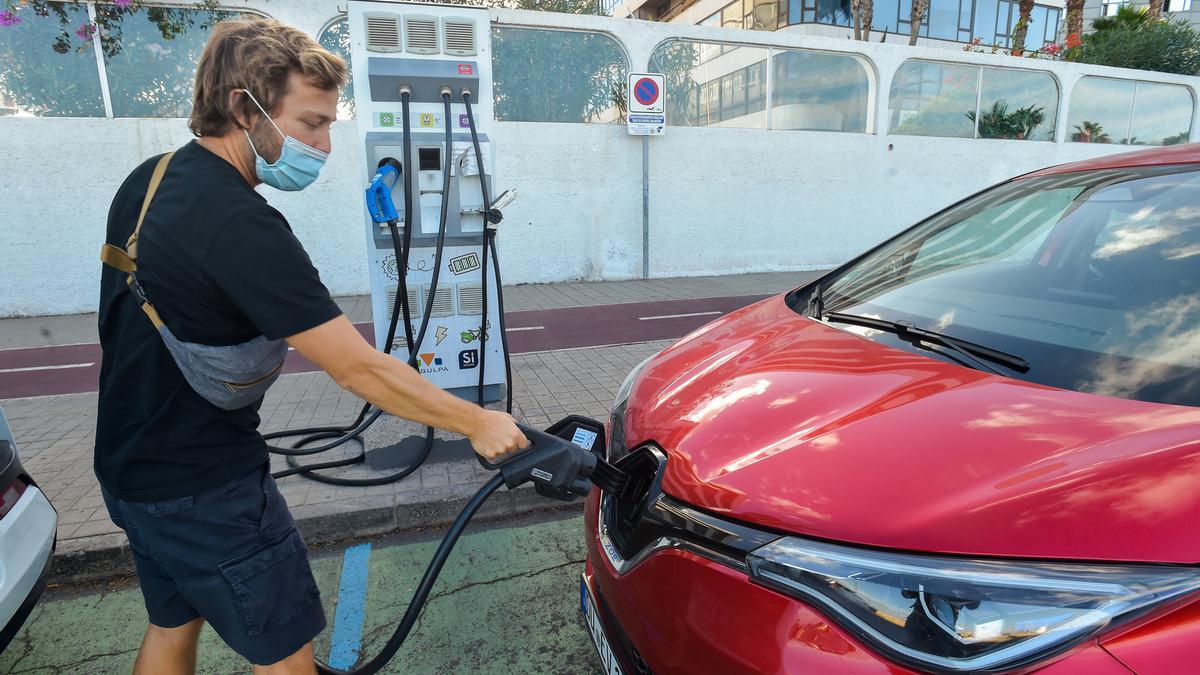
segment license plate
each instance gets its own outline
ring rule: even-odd
[[[600,620],[595,602],[585,578],[581,576],[580,591],[581,612],[599,656],[603,671],[608,675],[623,675],[623,671],[617,658],[609,643]]]

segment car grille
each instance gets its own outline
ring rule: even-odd
[[[618,462],[617,466],[630,475],[630,487],[619,498],[606,494],[602,496],[600,512],[600,529],[603,548],[619,572],[624,572],[658,549],[666,547],[684,548],[709,558],[745,570],[745,557],[751,551],[776,539],[779,535],[743,525],[699,510],[664,493],[661,486],[668,459],[665,452],[653,444],[640,447]]]

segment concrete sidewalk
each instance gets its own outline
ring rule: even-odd
[[[60,514],[59,539],[53,577],[60,581],[104,577],[133,569],[124,534],[109,521],[92,468],[97,394],[89,393],[0,400],[15,434],[26,467],[51,499]],[[454,518],[466,498],[484,481],[486,472],[473,460],[431,462],[401,482],[371,487],[334,487],[293,475],[278,482],[306,539],[312,544],[446,523]],[[545,426],[570,413],[606,420],[618,384],[634,365],[671,342],[629,340],[629,344],[513,355],[514,416],[533,427]],[[513,311],[694,298],[771,294],[789,290],[816,276],[816,271],[643,281],[575,283],[506,287],[506,310]],[[322,372],[284,375],[269,392],[260,411],[263,432],[304,427],[345,424],[353,420],[363,402],[338,387]],[[0,321],[0,349],[63,345],[95,340],[95,315],[9,319]],[[501,517],[526,511],[561,506],[524,488],[495,494],[480,511],[483,517]],[[369,297],[339,298],[339,303],[353,321],[370,320]],[[368,477],[381,475],[363,464],[333,472],[340,477]],[[321,455],[319,461],[335,460],[359,451],[353,443]],[[282,457],[273,457],[273,471],[287,467]]]

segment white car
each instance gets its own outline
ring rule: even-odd
[[[45,586],[56,541],[57,513],[49,501],[22,466],[11,430],[2,409],[0,409],[0,652],[4,651],[32,610]]]

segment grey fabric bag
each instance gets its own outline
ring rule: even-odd
[[[278,377],[288,350],[284,340],[270,340],[261,335],[249,341],[234,345],[217,346],[181,341],[164,323],[137,280],[136,248],[137,240],[146,212],[173,153],[169,153],[161,159],[153,172],[136,226],[124,249],[107,244],[101,248],[101,262],[127,273],[127,282],[133,294],[157,331],[188,384],[203,398],[222,410],[234,410],[252,404],[261,398]]]
[[[288,348],[284,340],[269,340],[262,335],[241,344],[225,346],[213,346],[180,341],[164,323],[159,329],[159,333],[187,381],[198,394],[220,409],[233,410],[252,404],[262,397],[279,376]]]

